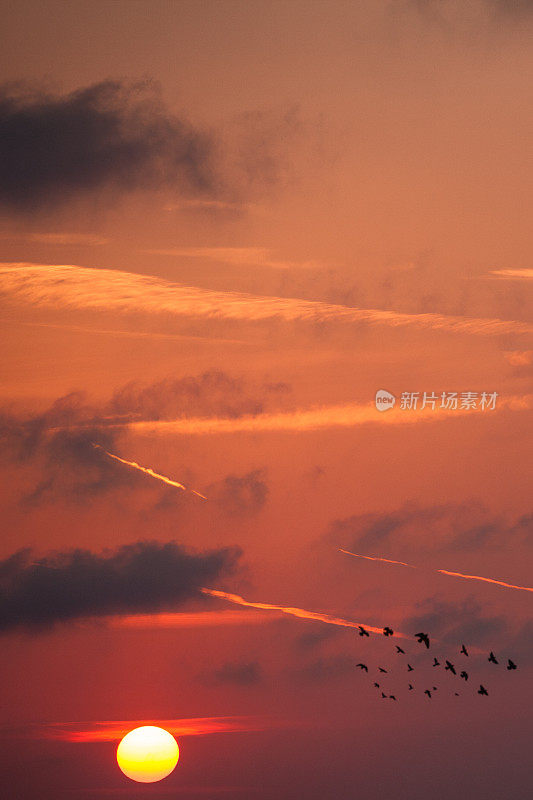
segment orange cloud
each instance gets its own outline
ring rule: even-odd
[[[165,312],[187,317],[249,321],[275,320],[309,322],[333,322],[349,324],[362,323],[392,327],[407,327],[475,335],[494,335],[506,333],[532,333],[533,326],[521,321],[450,316],[430,313],[411,314],[375,309],[359,308],[293,298],[258,296],[244,293],[215,291],[171,282],[152,276],[147,276],[116,270],[89,268],[70,265],[39,265],[24,263],[5,263],[0,265],[0,291],[12,299],[40,306],[93,309],[111,311],[158,313]]]
[[[239,595],[211,589],[201,588],[202,593],[214,597],[226,600],[235,604],[264,610],[275,611],[301,619],[321,622],[332,625],[357,629],[362,626],[368,631],[377,634],[383,634],[383,627],[377,627],[345,619],[322,613],[310,611],[296,607],[287,607],[268,603],[247,601]],[[406,634],[395,632],[395,635],[401,638],[411,638]]]
[[[108,621],[109,627],[142,629],[151,628],[183,628],[214,627],[230,625],[239,625],[260,624],[272,621],[276,616],[270,613],[260,614],[249,612],[227,611],[221,610],[192,613],[168,613],[140,614],[111,617]]]

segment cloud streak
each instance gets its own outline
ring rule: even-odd
[[[521,321],[450,316],[431,313],[412,314],[375,309],[367,309],[287,297],[264,296],[228,291],[216,291],[171,282],[152,276],[147,276],[116,270],[89,268],[72,265],[40,265],[12,262],[0,264],[0,292],[9,299],[37,306],[72,309],[86,309],[121,312],[168,313],[182,317],[210,319],[221,319],[255,323],[275,320],[287,322],[385,325],[394,328],[408,327],[452,333],[484,336],[511,333],[533,333],[533,326]]]
[[[207,501],[207,497],[193,489],[189,489],[182,484],[154,471],[153,469],[141,466],[137,462],[124,459],[106,450],[99,445],[93,443],[93,447],[97,448],[103,451],[106,456],[134,469],[138,470],[147,475],[155,479],[159,480],[168,485],[179,489],[186,492],[187,491]]]
[[[484,582],[497,585],[506,588],[530,592],[533,592],[533,588],[524,586],[516,585],[494,579],[481,576],[466,574],[440,569],[435,569],[430,571],[453,577],[464,579]],[[376,557],[371,557],[362,555],[340,548],[339,549],[340,552],[354,557],[407,567],[415,569],[421,569],[414,565],[399,561]]]
[[[376,634],[383,634],[383,627],[377,627],[364,623],[360,623],[323,613],[310,611],[296,607],[287,607],[268,603],[248,601],[236,594],[205,588],[201,588],[202,593],[214,597],[239,605],[247,607],[256,608],[260,610],[275,611],[301,619],[320,622],[339,627],[344,627],[358,629],[361,625],[370,632]],[[396,632],[394,634],[400,638],[409,638],[407,634]]]

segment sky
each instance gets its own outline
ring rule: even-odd
[[[476,800],[527,799],[530,793],[533,514],[531,504],[532,335],[531,104],[533,5],[529,0],[177,1],[3,0],[0,39],[0,499],[3,524],[0,540],[0,777],[15,800],[90,800],[101,798],[347,799],[443,800],[453,793]],[[141,724],[161,725],[177,737],[181,757],[174,773],[157,784],[135,784],[117,769],[116,746],[124,734]],[[415,640],[417,632],[429,633],[430,649]],[[380,389],[390,396],[386,408],[375,400]]]

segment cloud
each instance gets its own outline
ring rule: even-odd
[[[45,307],[100,310],[110,312],[167,313],[187,318],[232,320],[251,323],[274,321],[293,323],[358,325],[362,324],[412,328],[482,336],[509,333],[531,333],[533,328],[529,323],[513,320],[463,317],[429,313],[407,313],[334,304],[291,297],[261,296],[229,291],[217,291],[175,283],[153,276],[148,276],[116,270],[91,268],[69,265],[40,265],[24,263],[2,263],[0,267],[0,293],[10,300]]]
[[[0,631],[6,632],[19,627],[37,629],[88,617],[100,617],[118,614],[146,613],[171,609],[190,600],[202,597],[201,586],[235,571],[241,552],[238,548],[223,548],[202,553],[190,553],[174,542],[165,543],[142,541],[123,546],[112,552],[95,553],[80,549],[55,553],[39,558],[33,556],[30,550],[20,551],[0,562]]]
[[[413,630],[427,630],[434,636],[444,643],[456,645],[460,643],[484,643],[493,636],[501,637],[508,629],[508,621],[502,617],[488,616],[484,613],[481,605],[469,598],[460,603],[442,601],[436,598],[430,598],[417,605],[418,612],[409,617],[402,622],[403,626]]]
[[[319,658],[298,670],[294,673],[298,680],[302,679],[314,682],[328,682],[341,679],[349,675],[355,675],[355,658],[344,654],[334,656]]]
[[[510,543],[526,545],[533,542],[533,514],[527,514],[513,520],[493,515],[478,503],[446,504],[431,506],[421,506],[415,503],[409,503],[393,512],[355,515],[334,522],[326,538],[336,544],[369,556],[388,556],[441,552],[474,552],[488,548],[500,548]]]
[[[0,202],[10,208],[27,211],[39,206],[61,203],[73,196],[106,187],[122,190],[169,187],[181,194],[215,196],[218,190],[214,164],[214,143],[208,135],[183,118],[171,114],[158,97],[153,84],[147,81],[132,83],[108,80],[64,95],[51,95],[26,86],[4,85],[0,90]]]
[[[243,475],[229,475],[217,483],[212,485],[206,489],[207,494],[211,501],[218,503],[226,513],[233,515],[250,514],[259,512],[266,503],[270,489],[264,478],[264,470],[254,470]]]
[[[262,679],[262,672],[260,664],[256,661],[251,662],[235,662],[227,663],[214,672],[214,679],[217,683],[224,684],[230,684],[240,686],[250,686],[258,684]]]
[[[116,391],[107,402],[92,405],[84,393],[73,392],[59,398],[44,412],[35,414],[18,414],[11,409],[0,412],[0,456],[6,463],[37,464],[45,477],[24,500],[32,505],[59,495],[82,501],[116,488],[147,485],[142,475],[146,468],[131,469],[134,460],[122,458],[123,450],[118,443],[123,424],[132,421],[164,421],[167,416],[187,418],[188,414],[220,415],[228,419],[235,419],[242,415],[261,412],[285,393],[287,386],[253,384],[219,371],[213,371],[194,376],[156,382],[152,384],[130,383]],[[259,470],[242,476],[233,475],[213,486],[221,504],[232,513],[251,512],[259,509],[265,501],[268,489]],[[153,476],[168,482],[160,473],[148,472]],[[174,503],[174,493],[169,500]]]
[[[490,276],[495,276],[501,279],[511,279],[528,281],[533,279],[533,269],[513,269],[509,268],[507,269],[493,270],[490,272]]]

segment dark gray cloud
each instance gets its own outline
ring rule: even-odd
[[[18,627],[41,628],[86,617],[97,617],[119,613],[147,613],[175,607],[189,600],[205,598],[198,590],[205,585],[209,586],[235,571],[241,552],[238,548],[224,548],[201,553],[191,553],[176,543],[142,542],[122,546],[113,552],[95,553],[80,549],[56,553],[40,558],[34,558],[29,550],[20,551],[0,562],[0,630],[5,632]]]
[[[8,463],[37,464],[44,476],[33,491],[25,498],[25,502],[35,504],[59,495],[82,501],[104,492],[120,487],[137,487],[147,480],[138,472],[127,468],[106,456],[104,449],[121,456],[120,439],[125,423],[192,417],[234,417],[259,413],[276,404],[280,391],[279,386],[254,385],[219,371],[213,371],[198,375],[148,384],[130,383],[118,390],[109,401],[98,405],[91,404],[83,393],[73,392],[58,399],[45,411],[34,414],[15,413],[12,409],[0,413],[0,459]],[[253,513],[261,509],[266,501],[268,490],[262,471],[258,470],[241,476],[231,475],[211,487],[215,497],[227,513]],[[168,496],[174,505],[176,494],[173,490]]]
[[[437,598],[431,598],[417,605],[418,611],[402,622],[402,630],[417,632],[421,630],[429,632],[430,636],[434,636],[444,643],[456,646],[462,643],[488,644],[493,636],[501,643],[501,636],[508,631],[508,623],[504,617],[486,615],[479,603],[470,598],[459,603],[443,601]]]
[[[479,503],[447,504],[426,507],[413,503],[408,503],[400,509],[386,513],[356,515],[333,522],[326,540],[364,555],[375,555],[393,558],[409,557],[412,551],[418,554],[434,552],[470,552],[489,547],[499,548],[509,544],[533,544],[533,514],[527,514],[513,520],[493,515]]]
[[[127,83],[109,80],[63,95],[52,95],[24,86],[4,85],[0,90],[0,202],[10,207],[25,210],[44,204],[57,204],[74,195],[109,186],[124,190],[167,186],[182,194],[215,197],[219,191],[214,165],[214,143],[206,133],[194,127],[186,120],[173,115],[163,105],[150,82]]]
[[[251,662],[233,662],[224,664],[221,668],[215,671],[214,675],[214,679],[217,683],[226,684],[231,684],[239,686],[250,686],[259,683],[262,679],[262,670],[260,664],[256,660]]]

